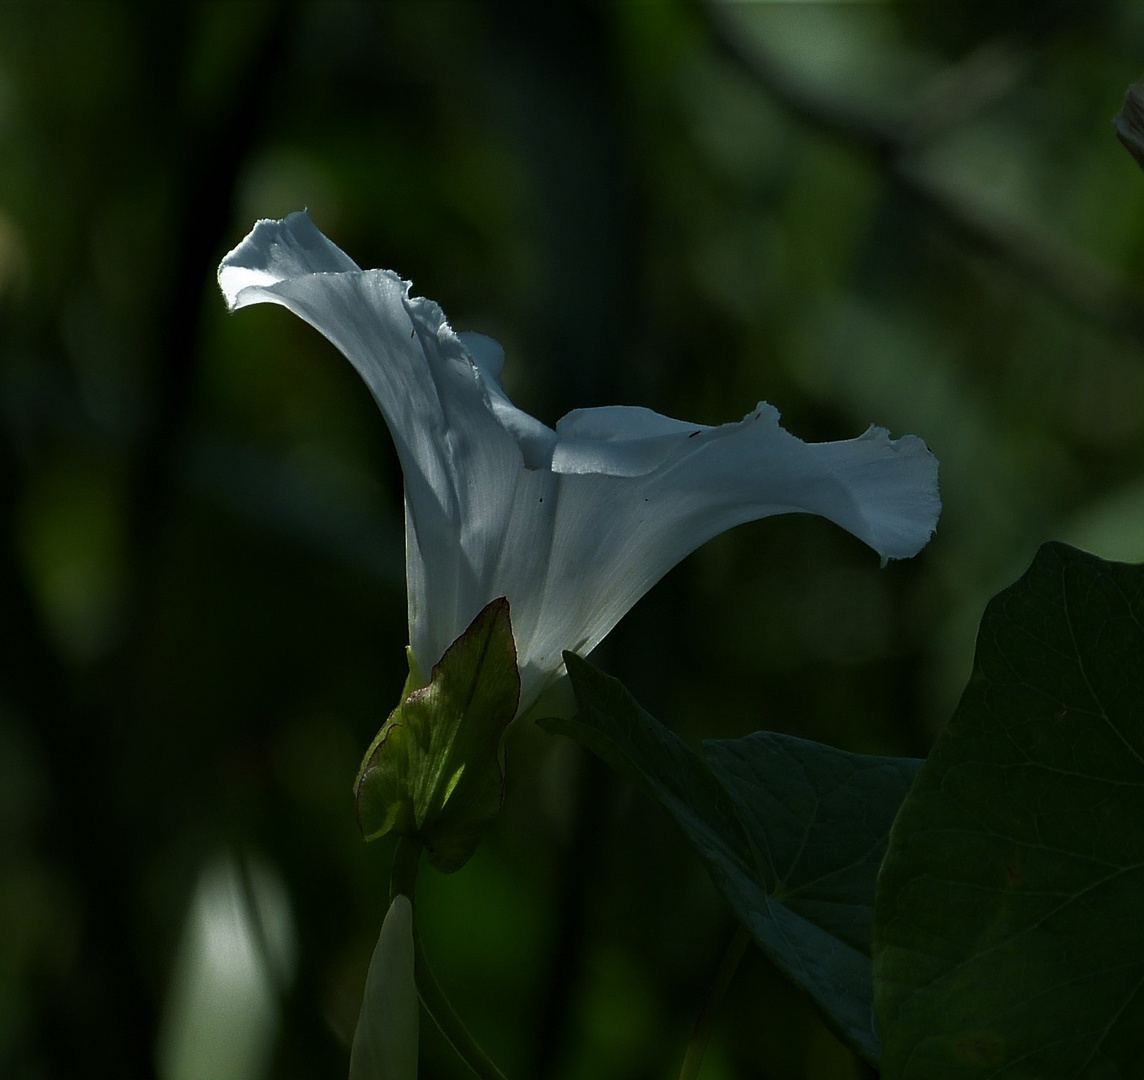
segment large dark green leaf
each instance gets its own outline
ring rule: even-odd
[[[1059,544],[1044,545],[1026,575],[986,606],[972,676],[961,703],[923,768],[895,824],[879,886],[875,938],[877,1012],[884,1045],[884,1075],[889,1078],[1099,1078],[1144,1076],[1144,568],[1103,562]]]
[[[706,762],[641,708],[621,684],[568,653],[566,660],[580,710],[574,720],[544,720],[544,727],[573,736],[632,778],[675,817],[734,911],[776,965],[812,995],[833,1027],[869,1061],[878,1062],[878,1046],[873,1024],[870,943],[875,880],[889,828],[918,764],[912,760],[857,756],[789,736],[762,731],[740,740],[705,742]]]

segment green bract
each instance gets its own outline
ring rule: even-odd
[[[481,834],[499,811],[503,790],[502,735],[517,711],[520,683],[508,603],[502,596],[488,604],[434,666],[428,686],[410,692],[388,718],[366,752],[354,786],[359,824],[367,841],[391,832],[420,839],[434,867],[446,873],[459,869],[474,852]]]

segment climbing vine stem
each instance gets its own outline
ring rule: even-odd
[[[723,998],[736,972],[750,939],[750,933],[740,924],[731,941],[709,988],[703,1005],[695,1024],[680,1073],[680,1080],[697,1080],[713,1024]]]
[[[415,892],[422,847],[420,841],[411,837],[401,837],[396,848],[391,875],[390,900],[399,894],[405,894],[414,905],[414,921],[415,979],[419,996],[423,1006],[456,1051],[480,1080],[505,1080],[504,1076],[468,1031],[448,1000],[428,963],[420,936],[416,911]]]

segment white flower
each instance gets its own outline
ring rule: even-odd
[[[409,634],[413,657],[423,677],[486,604],[501,595],[508,598],[522,684],[520,713],[563,672],[562,650],[587,655],[655,582],[696,547],[732,526],[778,513],[805,512],[826,516],[864,541],[885,559],[911,557],[927,543],[938,519],[937,461],[917,436],[893,440],[877,426],[853,440],[808,445],[782,429],[776,409],[762,402],[740,422],[714,427],[685,423],[642,408],[617,406],[572,411],[552,429],[513,406],[500,385],[504,351],[487,336],[452,331],[436,302],[410,296],[410,284],[388,270],[362,271],[303,214],[296,213],[281,221],[262,220],[219,266],[219,283],[231,310],[262,302],[279,303],[319,330],[350,360],[371,389],[393,436],[405,479]]]

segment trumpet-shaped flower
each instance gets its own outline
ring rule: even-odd
[[[438,868],[448,872],[464,865],[499,808],[503,781],[502,738],[505,726],[563,674],[563,652],[587,654],[654,583],[697,546],[736,524],[780,513],[807,512],[824,516],[856,535],[886,559],[912,556],[929,540],[939,513],[936,460],[914,435],[893,440],[879,427],[849,441],[807,444],[782,429],[775,408],[761,402],[742,421],[715,427],[686,423],[640,408],[616,406],[572,411],[552,429],[513,406],[499,383],[505,355],[487,336],[453,332],[436,303],[410,295],[410,284],[387,270],[362,271],[300,212],[278,222],[262,220],[219,266],[219,282],[231,310],[262,302],[280,304],[317,328],[350,360],[369,386],[390,428],[403,469],[405,484],[410,677],[404,696],[367,751],[354,786],[359,822],[367,839],[392,831],[419,839]]]
[[[279,221],[262,220],[219,266],[219,282],[231,311],[262,302],[282,305],[317,329],[349,359],[372,391],[394,439],[404,475],[407,545],[408,617],[413,671],[427,672],[492,599],[507,597],[521,683],[518,714],[563,673],[562,651],[588,654],[657,580],[703,542],[738,524],[776,514],[803,512],[825,516],[867,543],[886,560],[913,556],[929,540],[940,512],[936,460],[917,436],[892,439],[878,426],[848,441],[807,444],[782,429],[775,408],[761,402],[739,422],[710,427],[672,419],[644,408],[619,406],[574,410],[550,428],[514,406],[499,383],[505,356],[497,342],[478,334],[454,332],[436,302],[410,295],[410,284],[388,270],[363,271],[320,232],[304,212]]]

